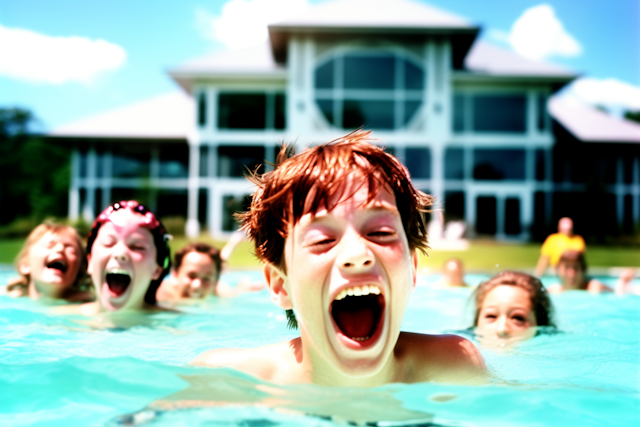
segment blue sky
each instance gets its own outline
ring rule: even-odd
[[[0,5],[0,107],[18,106],[32,110],[41,121],[42,129],[46,130],[121,106],[175,90],[177,86],[167,75],[166,70],[185,61],[217,50],[258,42],[264,31],[261,19],[276,20],[286,17],[285,13],[301,9],[310,0],[183,0],[179,1],[123,0],[1,0]],[[587,102],[612,105],[613,110],[623,108],[640,109],[640,2],[636,0],[551,0],[546,2],[523,0],[429,0],[430,4],[466,18],[482,27],[482,39],[570,69],[584,77],[582,86],[576,85],[576,90]],[[59,52],[67,58],[63,65],[45,59],[48,52]],[[554,33],[545,39],[545,29]],[[531,38],[532,27],[537,35]]]

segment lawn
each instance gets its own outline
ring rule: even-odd
[[[536,243],[526,243],[522,244],[498,242],[487,240],[472,241],[468,250],[460,251],[429,250],[429,256],[420,256],[420,267],[422,271],[439,271],[446,260],[453,257],[461,259],[465,265],[468,272],[485,272],[490,273],[507,269],[527,270],[532,271],[537,261],[539,254],[540,245]],[[586,255],[588,266],[596,270],[623,266],[640,267],[640,247],[589,246]],[[250,242],[242,242],[230,258],[228,267],[233,270],[244,269],[260,269],[260,264],[253,254],[253,248]],[[22,239],[0,240],[0,263],[13,263],[13,262],[23,243]],[[172,252],[186,244],[189,240],[184,237],[177,237],[170,244]],[[224,241],[216,241],[204,233],[198,240],[206,242],[220,248],[224,245]]]

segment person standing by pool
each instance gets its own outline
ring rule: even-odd
[[[541,247],[541,253],[534,274],[538,277],[545,275],[546,269],[550,264],[553,269],[557,266],[561,256],[566,250],[572,250],[582,252],[586,251],[586,245],[583,238],[579,235],[573,234],[573,222],[571,218],[563,217],[558,221],[558,232],[548,236]]]
[[[475,309],[473,326],[477,337],[481,343],[489,345],[498,345],[503,346],[531,338],[536,335],[538,327],[555,327],[552,317],[553,313],[552,303],[540,280],[525,273],[505,271],[482,283],[475,290],[473,296],[475,304]]]
[[[426,225],[422,214],[432,202],[432,197],[421,192],[412,185],[406,168],[396,159],[371,143],[370,132],[356,131],[335,141],[317,146],[285,160],[285,148],[281,152],[279,165],[273,171],[251,178],[257,186],[249,211],[243,214],[243,226],[254,241],[256,253],[264,262],[265,277],[273,301],[287,312],[290,326],[300,328],[300,337],[255,349],[215,349],[201,355],[192,363],[202,366],[235,368],[265,380],[283,384],[308,383],[336,386],[377,386],[394,382],[442,381],[449,382],[482,382],[487,375],[483,357],[471,342],[459,336],[406,333],[400,329],[410,296],[415,286],[418,259],[417,251],[427,249]]]
[[[203,299],[210,295],[225,297],[235,296],[241,293],[260,290],[264,288],[264,283],[249,283],[242,280],[235,288],[219,280],[222,266],[222,261],[221,251],[205,243],[190,243],[175,253],[172,273],[161,285],[158,291],[158,301],[178,301],[186,299]]]
[[[84,246],[77,230],[70,226],[46,222],[34,228],[27,238],[23,247],[16,259],[16,269],[21,277],[10,281],[3,290],[6,295],[14,297],[28,296],[32,299],[46,298],[85,302],[93,300],[94,296],[89,282],[86,275],[86,266]]]

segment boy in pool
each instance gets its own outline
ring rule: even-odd
[[[255,349],[218,349],[203,353],[193,364],[214,367],[231,367],[275,383],[312,383],[336,386],[377,386],[394,382],[442,381],[447,382],[481,382],[487,375],[482,356],[472,343],[458,336],[430,335],[399,332],[411,292],[415,286],[419,250],[427,249],[426,226],[422,215],[433,199],[413,187],[406,169],[397,159],[370,143],[369,132],[357,131],[333,142],[312,148],[281,162],[274,170],[252,178],[258,188],[253,197],[250,210],[242,216],[243,226],[254,241],[257,255],[264,261],[265,278],[273,301],[287,312],[291,324],[299,326],[301,337]]]
[[[586,276],[586,272],[587,268],[584,253],[580,251],[566,250],[560,257],[557,267],[557,273],[560,283],[552,285],[547,289],[551,293],[561,293],[568,290],[585,290],[593,294],[612,292],[613,290],[598,280]]]
[[[84,249],[81,239],[77,231],[70,226],[46,222],[34,228],[27,238],[23,247],[16,260],[16,268],[19,273],[20,277],[9,282],[5,289],[6,295],[14,297],[28,296],[32,299],[39,299],[43,297],[54,299],[63,299],[69,301],[90,301],[95,299],[86,276],[86,265]]]
[[[78,310],[57,310],[61,313],[75,313],[93,315],[103,312],[117,312],[158,309],[156,292],[164,276],[170,271],[170,251],[167,242],[168,236],[162,224],[153,214],[136,201],[121,201],[110,206],[101,213],[95,221],[88,239],[87,249],[88,271],[96,291],[98,301],[80,306]]]

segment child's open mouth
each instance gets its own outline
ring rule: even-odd
[[[363,342],[368,340],[373,337],[379,326],[381,316],[384,310],[385,304],[384,298],[379,288],[374,285],[365,285],[363,286],[356,286],[342,290],[336,297],[331,306],[331,313],[335,322],[342,334],[354,341]]]
[[[125,293],[131,282],[131,278],[128,272],[121,270],[113,270],[106,273],[106,281],[109,288],[114,297],[118,297]]]
[[[46,265],[47,268],[57,270],[64,274],[66,272],[67,268],[67,267],[66,263],[62,260],[55,260],[48,262]]]

